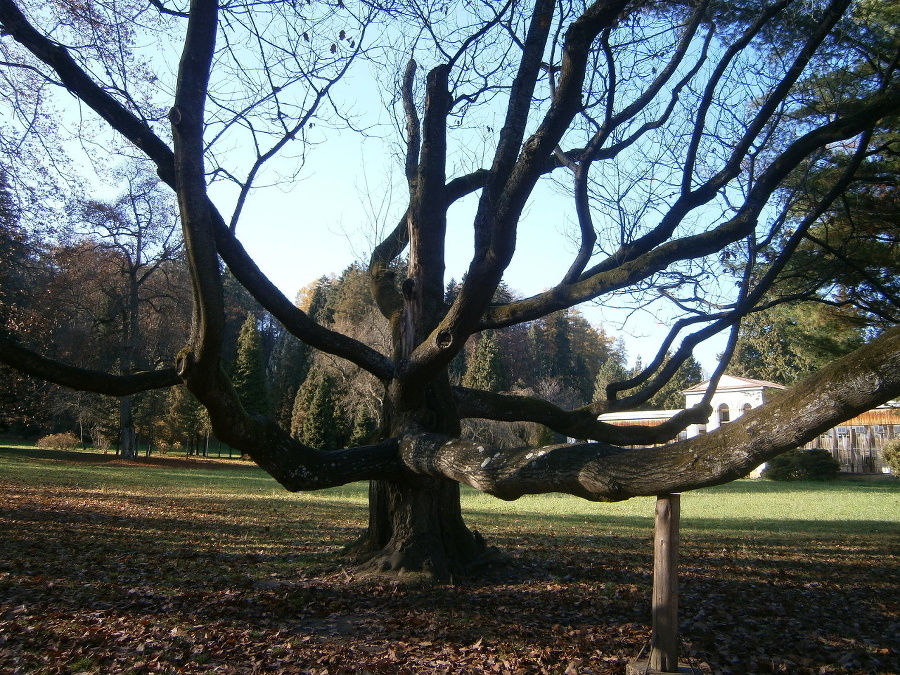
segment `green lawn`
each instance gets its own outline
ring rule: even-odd
[[[512,557],[516,574],[504,583],[459,582],[447,588],[417,589],[356,579],[340,552],[366,525],[367,486],[360,483],[314,493],[289,494],[252,464],[236,461],[125,463],[110,455],[59,452],[0,446],[0,673],[48,673],[253,672],[316,673],[387,673],[539,672],[619,675],[648,639],[653,498],[611,504],[593,503],[563,495],[542,495],[506,502],[463,488],[463,508],[467,521]],[[684,651],[699,673],[776,672],[824,675],[900,672],[900,498],[900,480],[886,479],[793,484],[746,480],[682,495],[681,617]]]
[[[873,526],[900,523],[900,480],[892,478],[861,480],[851,478],[828,482],[802,482],[790,483],[748,479],[682,494],[682,526],[688,529],[741,529],[766,531],[773,521],[790,522],[792,528],[816,527],[812,522],[838,524],[849,531],[870,532]],[[219,462],[209,464],[216,468],[169,469],[157,467],[149,473],[143,465],[121,466],[111,454],[37,450],[26,446],[0,445],[0,473],[14,480],[17,474],[30,483],[76,485],[93,489],[142,492],[153,489],[153,484],[189,496],[250,499],[264,498],[298,502],[321,500],[364,506],[367,502],[367,486],[361,483],[310,493],[288,493],[263,471],[251,463],[234,460],[226,471]],[[597,503],[562,494],[531,495],[507,502],[462,486],[464,511],[483,527],[498,519],[538,518],[560,527],[576,527],[613,518],[652,526],[654,498],[648,497],[613,503]]]

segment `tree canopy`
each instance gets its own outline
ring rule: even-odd
[[[534,492],[562,491],[601,501],[690,489],[731,480],[846,418],[900,394],[900,332],[883,326],[847,358],[831,363],[770,404],[706,436],[675,443],[678,432],[710,415],[708,400],[657,427],[616,427],[596,421],[601,412],[639,408],[665,389],[701,342],[723,332],[731,336],[713,383],[730,360],[741,319],[770,303],[768,295],[875,157],[886,152],[879,131],[900,113],[897,42],[869,37],[890,28],[871,2],[575,0],[483,3],[406,0],[243,3],[63,4],[0,0],[5,92],[14,109],[9,123],[23,139],[51,132],[26,121],[58,114],[33,96],[61,87],[96,123],[145,155],[177,197],[193,294],[191,333],[170,368],[124,374],[96,372],[38,353],[3,335],[0,360],[23,371],[70,387],[119,395],[183,382],[205,407],[216,436],[244,452],[290,490],[315,489],[362,479],[372,480],[369,532],[359,551],[375,569],[426,569],[444,577],[485,554],[484,542],[464,527],[458,504],[458,482],[507,499]],[[371,305],[346,307],[347,317],[378,314],[389,328],[386,349],[354,330],[351,320],[325,324],[287,299],[250,258],[240,239],[247,196],[273,182],[291,180],[312,143],[327,144],[358,127],[350,100],[355,78],[379,77],[396,123],[397,170],[407,192],[361,274],[370,288]],[[223,266],[287,332],[332,361],[350,364],[377,380],[384,421],[375,444],[328,451],[302,443],[274,420],[246,410],[223,367],[226,314]],[[542,347],[561,354],[570,347],[557,315],[587,301],[672,317],[657,354],[639,374],[604,387],[607,396],[569,408],[532,392],[519,395],[452,385],[447,369],[473,336],[539,320],[548,324]],[[570,244],[571,260],[555,284],[525,299],[498,295],[531,201],[548,198],[545,188],[567,196],[556,223],[546,226],[547,250]],[[459,439],[462,419],[533,422],[583,443],[501,449]],[[445,293],[447,241],[462,201],[473,206],[465,224],[473,251],[463,280],[450,299]],[[181,53],[176,73],[143,47],[155,39]],[[232,201],[215,199],[209,183],[219,180],[234,186]],[[298,189],[298,203],[322,198]],[[597,372],[581,388],[589,396]]]

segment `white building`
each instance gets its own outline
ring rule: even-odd
[[[766,400],[767,390],[784,389],[782,385],[773,382],[734,376],[725,374],[721,376],[716,390],[711,399],[713,413],[706,424],[691,425],[687,431],[687,438],[711,431],[728,422],[737,419],[747,410],[761,406]],[[684,390],[686,408],[690,408],[701,401],[709,385],[708,380]]]
[[[841,463],[842,471],[853,473],[875,473],[888,471],[881,458],[881,452],[886,443],[900,435],[900,402],[895,402],[864,413],[833,428],[807,444],[805,448],[825,448]],[[679,439],[693,437],[716,429],[723,424],[736,420],[746,411],[763,405],[773,390],[786,389],[781,385],[772,382],[723,374],[711,399],[713,413],[706,423],[691,425],[679,435]],[[674,416],[680,410],[659,410],[610,413],[599,416],[598,420],[621,426],[655,426]],[[683,390],[687,409],[700,402],[708,387],[709,380]],[[758,476],[762,466],[753,471],[750,476]]]

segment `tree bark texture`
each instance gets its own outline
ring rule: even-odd
[[[527,493],[563,492],[598,501],[612,501],[689,490],[729,482],[749,474],[756,466],[787,450],[799,447],[840,422],[900,396],[900,328],[894,328],[851,354],[835,362],[793,388],[779,393],[773,400],[713,432],[682,441],[651,448],[629,449],[603,443],[584,443],[500,451],[472,442],[431,434],[411,434],[400,440],[403,463],[417,473],[435,476],[443,475],[504,499],[515,499]]]
[[[462,517],[459,498],[459,484],[446,478],[421,478],[405,483],[386,481],[373,481],[370,485],[370,521],[364,542],[354,550],[364,573],[395,573],[405,577],[446,581],[470,575],[488,559],[486,546],[480,535],[469,530]]]

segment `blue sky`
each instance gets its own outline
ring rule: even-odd
[[[302,173],[290,187],[269,187],[256,192],[246,204],[237,233],[249,252],[277,286],[292,299],[301,287],[324,275],[338,274],[355,260],[366,260],[378,230],[393,227],[403,210],[405,193],[400,166],[390,158],[390,148],[383,140],[346,134],[312,150]],[[548,185],[540,186],[521,224],[516,255],[505,276],[506,283],[519,294],[531,295],[558,283],[573,258],[572,246],[562,232],[567,223],[567,202]],[[590,322],[625,340],[630,363],[639,355],[646,362],[653,357],[667,327],[660,316],[642,312],[632,315],[587,304],[579,308]],[[454,206],[449,213],[449,235],[446,279],[461,277],[468,265],[472,251],[471,225],[477,194]],[[724,341],[716,340],[710,345],[699,347],[695,355],[708,372],[713,368]],[[222,188],[213,188],[212,195],[226,214],[231,200]]]

